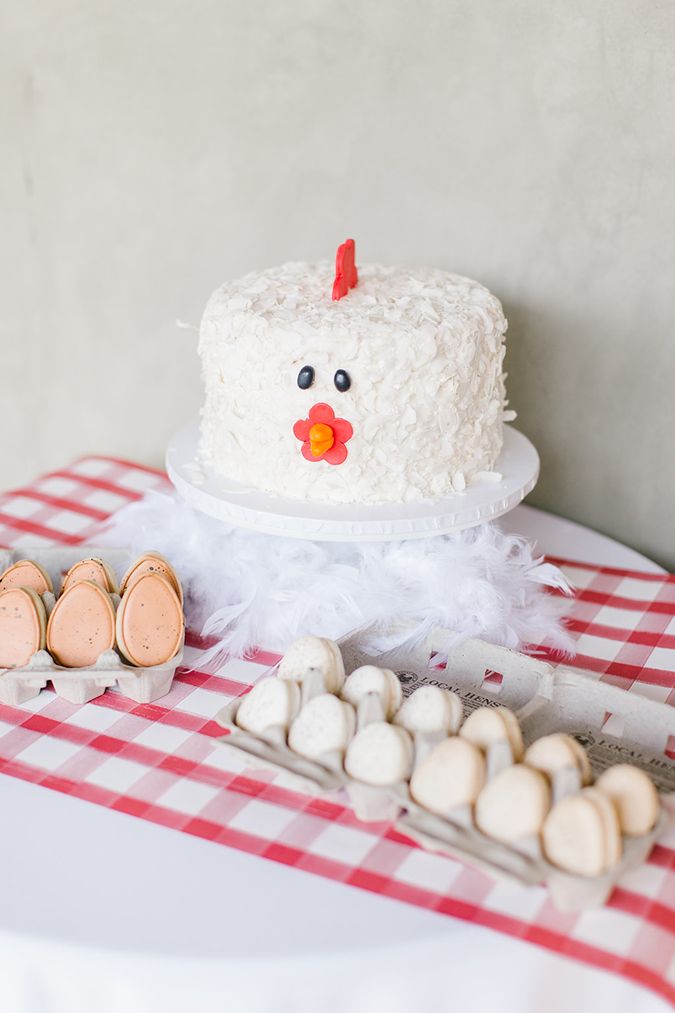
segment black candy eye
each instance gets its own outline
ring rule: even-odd
[[[299,388],[304,390],[310,388],[314,381],[315,375],[314,368],[308,365],[304,365],[300,370],[297,379],[297,384]]]
[[[351,387],[351,380],[349,374],[343,368],[336,371],[334,378],[334,383],[337,390],[341,392],[346,392]]]

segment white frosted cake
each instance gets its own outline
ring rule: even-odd
[[[201,419],[201,453],[205,464],[218,473],[245,486],[286,497],[330,503],[395,503],[442,498],[493,470],[502,446],[504,422],[514,415],[506,410],[503,364],[506,323],[500,302],[480,283],[440,270],[373,266],[353,267],[353,242],[339,248],[336,268],[330,263],[290,263],[223,284],[210,298],[202,320],[199,345],[206,396]]]

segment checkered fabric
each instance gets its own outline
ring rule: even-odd
[[[112,690],[84,706],[73,705],[47,690],[20,707],[0,706],[0,772],[225,845],[488,927],[625,976],[675,1001],[675,829],[654,849],[647,863],[625,877],[604,908],[576,915],[557,912],[544,888],[521,888],[497,882],[459,862],[421,850],[386,823],[362,825],[344,803],[307,797],[288,789],[277,776],[252,776],[213,741],[221,732],[212,718],[228,700],[245,692],[277,658],[261,650],[246,660],[230,659],[215,672],[202,663],[206,643],[190,631],[183,666],[178,670],[171,693],[153,704],[139,705]],[[645,574],[558,560],[579,590],[570,617],[580,650],[575,663],[605,680],[671,704],[675,701],[675,577]],[[154,489],[167,489],[167,478],[160,472],[111,458],[89,457],[0,498],[0,543],[9,546],[83,543],[93,538],[98,524],[123,505]]]

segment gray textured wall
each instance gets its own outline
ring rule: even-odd
[[[159,463],[169,434],[198,410],[200,391],[194,332],[175,329],[176,317],[197,324],[209,291],[225,277],[285,260],[331,256],[338,241],[353,233],[361,259],[440,265],[477,277],[502,297],[510,320],[508,365],[511,402],[543,456],[543,475],[532,502],[601,529],[675,567],[673,442],[675,425],[674,263],[675,5],[651,0],[471,0],[464,3],[396,0],[267,0],[242,4],[233,0],[118,0],[0,0],[0,213],[1,399],[12,437],[3,440],[0,485],[15,484],[86,451],[110,452]]]

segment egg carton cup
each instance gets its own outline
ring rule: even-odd
[[[316,795],[330,794],[340,789],[346,782],[342,764],[342,755],[334,751],[328,751],[317,761],[309,759],[293,751],[287,744],[288,729],[283,725],[270,726],[263,735],[257,735],[239,727],[236,721],[237,713],[244,697],[238,697],[228,703],[214,718],[228,733],[218,740],[222,747],[232,754],[249,769],[271,771],[282,776],[286,784],[303,794]],[[326,692],[325,683],[319,673],[312,673],[312,677],[305,680],[301,688],[303,705],[316,695]]]
[[[391,785],[381,786],[370,785],[352,777],[344,771],[343,786],[347,793],[351,805],[357,818],[363,822],[394,821],[400,813],[400,794],[408,785],[404,782],[397,782]],[[357,706],[356,731],[362,730],[368,723],[387,721],[384,704],[381,696],[377,692],[366,693]]]
[[[151,703],[170,692],[176,670],[182,662],[184,647],[184,637],[175,656],[165,664],[148,667],[129,666],[113,648],[103,652],[94,665],[86,668],[66,668],[58,665],[46,650],[36,652],[25,667],[0,670],[0,701],[11,706],[19,705],[35,697],[51,682],[56,694],[72,703],[81,705],[101,695],[108,689],[116,687],[121,694],[139,703]],[[72,547],[34,548],[23,547],[18,550],[0,550],[0,573],[19,559],[29,558],[37,562],[49,573],[55,588],[60,588],[65,573],[79,560],[92,557],[101,558],[113,568],[118,581],[135,556],[129,549],[76,546]],[[47,592],[41,596],[48,616],[55,605],[56,598],[53,593]],[[120,597],[114,594],[111,599],[116,610]]]

